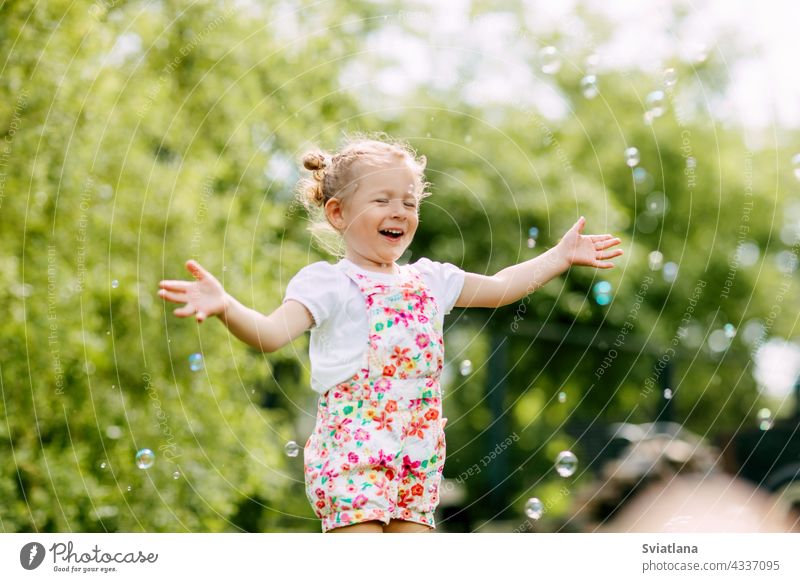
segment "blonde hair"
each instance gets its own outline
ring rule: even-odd
[[[370,134],[359,133],[346,137],[345,144],[338,153],[331,155],[320,149],[316,149],[305,153],[302,159],[304,167],[312,172],[311,178],[300,179],[297,188],[297,199],[308,210],[311,221],[309,229],[324,249],[337,256],[343,256],[344,250],[343,239],[337,230],[330,224],[324,211],[325,205],[331,198],[340,198],[358,187],[358,177],[357,162],[378,165],[389,160],[403,160],[407,162],[417,181],[419,188],[417,194],[420,200],[430,195],[427,190],[430,185],[423,177],[427,162],[425,155],[419,155],[404,141],[390,137],[383,132]]]

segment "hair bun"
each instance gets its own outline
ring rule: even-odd
[[[328,156],[321,152],[313,152],[305,155],[303,159],[303,164],[306,169],[313,171],[319,171],[324,169],[328,164]]]

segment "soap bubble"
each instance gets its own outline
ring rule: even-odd
[[[766,328],[763,322],[759,319],[750,319],[744,326],[742,337],[747,344],[754,344],[763,338]]]
[[[795,252],[784,250],[776,254],[775,259],[777,267],[781,272],[786,274],[794,272],[797,268],[798,261]]]
[[[100,465],[100,469],[105,470],[107,467],[107,463],[105,462],[101,462]]]
[[[734,259],[738,260],[739,265],[746,267],[753,266],[758,262],[760,254],[760,248],[758,244],[752,241],[743,241],[738,246],[734,255]]]
[[[135,458],[137,467],[141,469],[148,469],[152,467],[154,463],[155,459],[155,455],[152,450],[145,448],[138,451]]]
[[[565,403],[567,399],[567,395],[566,392],[562,391],[558,393],[558,401],[561,403]]]
[[[673,396],[673,392],[670,388],[665,388],[663,392],[664,399],[669,400],[671,400]]]
[[[587,75],[581,79],[580,84],[581,91],[584,97],[588,99],[592,99],[596,97],[599,93],[597,85],[597,79],[595,75]]]
[[[294,441],[288,441],[284,447],[285,453],[289,457],[297,457],[299,453],[300,449],[299,445]]]
[[[666,112],[666,101],[664,92],[659,89],[648,94],[645,99],[646,112],[651,119],[660,117]]]
[[[796,179],[800,180],[800,153],[793,155],[791,162],[793,167],[793,171]]]
[[[538,54],[540,65],[542,72],[546,74],[555,74],[561,69],[561,58],[556,48],[552,46],[542,47]]]
[[[678,270],[678,265],[673,262],[667,262],[663,268],[663,277],[666,282],[673,282],[677,278]]]
[[[612,285],[607,281],[600,281],[593,286],[593,292],[595,301],[597,304],[602,306],[607,305],[611,302],[612,296],[611,294],[612,290]]]
[[[172,478],[175,480],[177,480],[181,477],[181,473],[178,471],[174,471],[172,474]]]
[[[528,499],[525,505],[525,513],[528,517],[532,519],[537,520],[541,518],[544,512],[544,507],[542,502],[536,497],[531,497],[533,498]]]
[[[663,254],[658,251],[652,251],[648,256],[648,264],[650,269],[655,271],[661,269],[663,262]]]
[[[111,287],[115,289],[119,287],[119,281],[115,279],[111,281]]]
[[[667,88],[671,88],[676,84],[678,77],[677,73],[675,69],[670,67],[664,70],[662,78],[663,80],[663,85]]]
[[[710,334],[707,341],[709,349],[713,352],[718,353],[723,352],[729,348],[731,341],[731,339],[723,329],[717,329]]]
[[[573,475],[577,468],[578,458],[570,451],[562,451],[556,458],[555,466],[556,470],[561,477],[569,477]]]
[[[202,354],[198,353],[194,353],[188,357],[190,368],[194,372],[202,370],[204,366]]]
[[[461,362],[459,366],[459,371],[462,376],[468,376],[472,371],[472,364],[470,360],[466,359]]]
[[[656,191],[649,194],[646,199],[646,211],[653,215],[661,215],[667,212],[669,204],[665,194],[659,191]]]
[[[638,149],[634,147],[629,147],[624,151],[626,165],[632,168],[638,165],[640,161],[640,155]]]
[[[726,337],[730,339],[731,338],[735,337],[736,333],[737,333],[736,330],[735,326],[731,323],[726,323],[723,327],[723,331]]]
[[[529,230],[529,235],[527,243],[528,248],[534,248],[536,245],[537,239],[539,232],[538,228],[532,226]]]
[[[772,412],[767,408],[763,408],[758,411],[757,415],[759,423],[760,430],[764,431],[768,430],[772,428],[774,423],[772,416]]]

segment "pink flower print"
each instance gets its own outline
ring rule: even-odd
[[[410,361],[408,354],[410,352],[410,348],[402,348],[399,346],[394,346],[394,352],[391,356],[391,359],[394,360],[397,367],[401,367],[405,362]]]
[[[397,315],[395,319],[395,323],[397,324],[401,323],[407,327],[409,326],[409,321],[413,321],[413,314],[407,311],[397,312]]]
[[[369,457],[368,462],[373,466],[386,468],[391,461],[395,457],[392,455],[388,455],[384,453],[383,449],[380,449],[378,457]]]
[[[426,362],[432,362],[433,358],[433,356],[431,352],[427,351],[424,354],[424,358]]]
[[[325,493],[323,489],[319,488],[318,487],[315,491],[315,493],[319,499],[324,499],[325,497]]]
[[[358,489],[356,485],[352,483],[351,483],[347,486],[346,490],[348,494],[352,495],[357,493]]]
[[[394,400],[390,400],[386,403],[385,408],[386,412],[390,413],[393,412],[397,411],[397,402]]]
[[[343,418],[339,417],[334,420],[334,424],[333,429],[334,435],[333,435],[336,440],[342,440],[345,442],[349,441],[350,439],[349,429],[347,427],[348,424],[352,423],[352,419],[348,418]]]
[[[421,323],[426,323],[429,321],[428,317],[423,314],[419,314],[417,317],[418,321]]]
[[[434,420],[438,418],[439,414],[438,410],[434,409],[429,409],[425,414],[425,419],[430,420]]]
[[[383,375],[382,377],[377,380],[374,385],[374,390],[381,393],[386,392],[391,388],[391,381]],[[391,375],[395,374],[393,370]]]
[[[416,335],[416,343],[419,348],[424,348],[428,345],[430,340],[428,335],[423,333],[421,333]]]
[[[411,492],[414,496],[418,497],[422,495],[424,491],[424,489],[422,485],[418,483],[411,488]]]
[[[396,369],[394,365],[388,365],[383,367],[383,376],[394,376]]]
[[[358,463],[359,457],[355,452],[351,451],[348,455],[348,461],[354,464]]]
[[[367,431],[362,428],[358,428],[355,432],[354,434],[354,438],[358,441],[364,441],[369,440],[370,436],[368,431]]]
[[[411,461],[409,455],[404,455],[400,476],[401,479],[405,479],[409,473],[417,477],[419,477],[417,469],[421,466],[421,461]]]
[[[424,429],[430,428],[429,426],[424,418],[419,418],[410,422],[407,433],[408,436],[417,436],[420,438],[424,438]]]
[[[372,419],[378,423],[377,430],[381,430],[385,429],[391,431],[391,424],[394,420],[391,416],[387,416],[386,412],[384,411],[379,414]]]
[[[368,500],[366,496],[362,494],[360,494],[354,499],[352,504],[355,509],[359,509],[365,506]]]

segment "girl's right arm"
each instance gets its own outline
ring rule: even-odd
[[[268,316],[246,307],[225,291],[217,279],[195,261],[191,260],[186,263],[187,269],[193,274],[196,280],[192,282],[168,280],[161,281],[159,295],[166,300],[187,305],[174,310],[174,314],[179,317],[195,316],[199,324],[208,317],[216,315],[236,337],[255,348],[267,352],[277,351],[310,328],[313,324],[313,319],[304,305],[292,300],[286,302]]]

